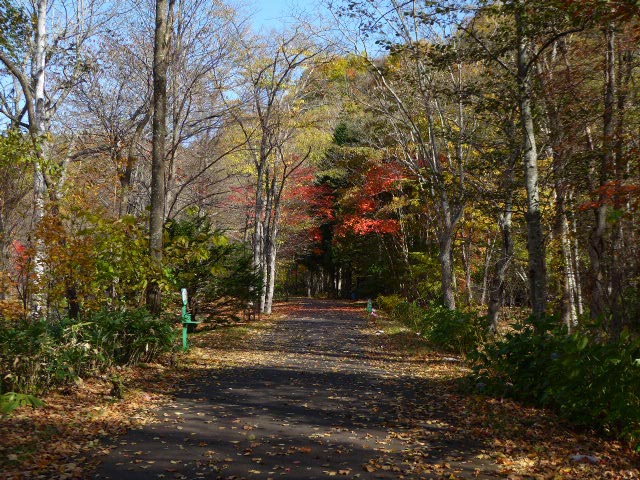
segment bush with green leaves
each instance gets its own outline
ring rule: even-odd
[[[391,311],[390,315],[392,319],[421,334],[424,332],[424,321],[425,309],[414,302],[403,301],[403,302],[396,304]]]
[[[376,303],[379,309],[388,314],[391,314],[394,308],[405,301],[402,297],[396,294],[390,295],[379,295],[376,299]]]
[[[192,314],[205,313],[214,318],[220,319],[233,317],[238,311],[242,311],[249,301],[256,302],[262,285],[260,273],[254,268],[251,251],[243,244],[231,242],[223,233],[214,229],[210,221],[196,212],[182,219],[169,221],[166,229],[165,262],[165,273],[169,288],[177,292],[182,288],[187,288],[190,298],[190,310]]]
[[[149,362],[158,358],[163,354],[171,351],[176,348],[177,331],[172,320],[153,316],[145,309],[138,309],[129,311],[112,311],[104,310],[93,315],[89,322],[85,322],[85,340],[99,352],[104,363],[108,365],[133,365],[140,362]]]
[[[485,317],[480,317],[472,313],[468,313],[457,310],[451,310],[436,304],[426,308],[411,302],[396,302],[396,296],[383,297],[382,303],[386,308],[395,303],[390,314],[393,319],[402,323],[422,336],[435,346],[446,351],[461,354],[469,354],[485,340],[488,330],[488,325]]]
[[[22,321],[11,326],[0,324],[0,394],[10,392],[37,395],[45,393],[52,387],[71,383],[77,379],[99,373],[114,365],[130,365],[144,361],[151,361],[176,348],[177,331],[171,321],[153,317],[144,309],[130,311],[100,311],[85,321],[63,320],[55,322],[42,320]]]
[[[619,341],[609,341],[602,335],[592,330],[577,331],[570,335],[559,323],[556,318],[549,317],[539,320],[529,319],[501,338],[487,344],[475,355],[474,382],[491,393],[510,396],[534,405],[551,408],[575,424],[598,428],[604,432],[621,436],[634,440],[640,440],[640,341],[632,339],[628,332],[624,331]]]
[[[466,355],[474,351],[486,338],[489,328],[486,317],[481,317],[473,313],[469,313],[458,310],[452,310],[440,305],[433,305],[425,311],[423,334],[432,344],[446,351]]]
[[[11,392],[0,395],[0,415],[9,415],[17,408],[29,406],[33,408],[39,408],[44,406],[44,402],[33,395],[23,394]]]
[[[37,395],[45,392],[54,385],[62,385],[86,374],[100,364],[99,351],[77,336],[78,329],[60,322],[48,322],[44,320],[30,321],[21,321],[12,327],[4,326],[0,328],[0,373],[2,377],[0,384],[0,392],[17,392]]]

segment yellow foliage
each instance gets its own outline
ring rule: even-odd
[[[5,320],[14,321],[25,317],[27,313],[24,309],[22,302],[16,299],[12,299],[8,300],[0,300],[0,321]]]

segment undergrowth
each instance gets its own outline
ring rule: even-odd
[[[129,311],[105,311],[97,313],[83,321],[68,320],[52,321],[44,320],[20,321],[12,325],[0,324],[0,394],[9,392],[32,395],[43,395],[53,387],[72,383],[81,378],[100,373],[113,366],[133,365],[142,362],[148,362],[175,348],[176,331],[171,321],[154,317],[144,309]]]
[[[613,341],[606,336],[601,328],[593,326],[583,328],[570,334],[556,317],[546,317],[540,321],[530,318],[517,323],[503,336],[491,336],[485,318],[474,314],[437,306],[426,308],[394,295],[377,299],[378,307],[391,318],[416,332],[434,347],[466,356],[473,366],[473,373],[465,383],[480,392],[494,396],[511,397],[524,403],[550,409],[577,425],[596,429],[605,434],[625,439],[637,445],[640,441],[640,339],[634,339],[626,329],[618,340]]]

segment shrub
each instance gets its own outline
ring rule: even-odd
[[[38,408],[44,406],[44,402],[41,400],[31,395],[21,394],[13,392],[8,392],[8,393],[0,395],[0,415],[9,415],[16,409],[20,407],[29,406],[33,408]]]
[[[487,344],[475,357],[474,381],[487,386],[490,392],[513,397],[538,406],[549,407],[576,424],[597,428],[607,433],[619,435],[634,440],[640,439],[640,342],[632,340],[626,331],[618,342],[604,342],[595,332],[579,331],[569,335],[555,318],[545,318],[539,321],[532,319],[516,327],[503,338]]]
[[[3,327],[0,332],[0,369],[2,376],[0,392],[12,391],[37,395],[43,393],[53,386],[67,383],[91,370],[97,363],[97,350],[87,343],[80,340],[76,335],[77,329],[60,323],[50,323],[44,320],[32,321],[34,322],[21,321],[13,327]]]
[[[387,296],[379,295],[376,300],[377,305],[379,309],[388,314],[391,314],[395,307],[404,302],[403,298],[396,294],[392,294]]]
[[[425,311],[424,326],[424,335],[431,343],[447,351],[466,355],[472,352],[485,340],[488,330],[488,323],[485,317],[480,317],[472,313],[468,313],[457,310],[451,310],[443,306],[435,305]]]
[[[398,302],[391,311],[391,317],[417,332],[435,346],[447,351],[462,354],[468,354],[484,341],[488,330],[486,319],[471,313],[467,313],[457,310],[451,310],[439,305],[434,305],[428,308],[423,308],[412,302]],[[396,300],[396,296],[390,296],[383,299],[383,304],[386,302],[390,304]]]
[[[423,327],[423,322],[425,311],[420,306],[413,302],[404,301],[404,302],[399,303],[391,310],[391,318],[403,324],[409,328],[419,333],[422,333]]]
[[[101,311],[84,322],[66,320],[55,322],[40,320],[30,322],[22,321],[11,327],[0,325],[0,393],[11,392],[35,395],[43,394],[54,386],[68,384],[79,378],[99,373],[113,365],[130,365],[143,361],[150,361],[175,348],[177,331],[170,322],[152,317],[146,310],[119,311]]]
[[[176,344],[177,332],[171,321],[153,316],[145,309],[140,309],[129,311],[112,311],[104,310],[92,316],[91,322],[87,322],[86,340],[100,352],[105,363],[120,365],[131,365],[141,362],[148,362],[158,358],[161,354],[166,353],[174,349]]]

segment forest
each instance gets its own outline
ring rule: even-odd
[[[332,0],[265,29],[254,28],[250,6],[213,0],[0,0],[0,405],[5,415],[21,405],[38,406],[49,391],[118,366],[149,362],[177,349],[182,288],[189,290],[189,310],[204,326],[239,321],[251,314],[271,315],[275,303],[299,296],[373,302],[374,314],[393,318],[441,350],[465,357],[472,369],[466,388],[550,409],[574,423],[637,446],[640,436],[640,89],[640,11],[634,0]]]

